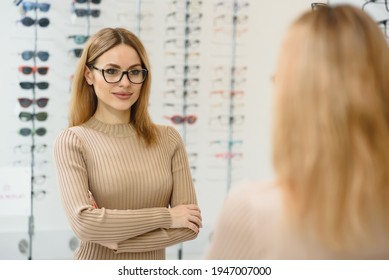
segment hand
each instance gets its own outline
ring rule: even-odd
[[[114,242],[110,242],[102,243],[104,242],[99,242],[99,244],[108,248],[112,250],[117,250],[118,246],[118,244]]]
[[[172,223],[171,228],[188,228],[192,230],[196,233],[198,233],[200,228],[202,227],[202,221],[201,212],[198,206],[193,204],[189,204],[191,205],[179,205],[175,207],[169,209],[170,214],[172,218]]]

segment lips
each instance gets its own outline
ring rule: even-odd
[[[126,92],[116,92],[118,93],[113,93],[113,95],[120,99],[129,99],[132,95],[132,93]]]

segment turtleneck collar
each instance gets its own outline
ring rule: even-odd
[[[136,132],[134,128],[131,123],[125,124],[108,124],[103,122],[92,116],[87,122],[83,124],[85,126],[100,132],[116,137],[126,137],[136,135]]]

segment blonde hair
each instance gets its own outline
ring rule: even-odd
[[[305,232],[309,227],[317,238],[335,250],[356,249],[359,241],[371,240],[373,231],[383,229],[387,233],[389,221],[389,49],[383,34],[374,21],[362,11],[347,4],[333,7],[325,7],[305,13],[294,22],[288,32],[281,51],[275,77],[275,107],[273,143],[273,160],[275,169],[285,194],[290,219]]]
[[[146,78],[142,85],[140,95],[136,103],[132,105],[130,122],[135,126],[138,136],[148,144],[155,143],[157,138],[157,129],[155,125],[152,121],[148,112],[148,107],[151,84],[151,75],[150,66],[145,48],[139,39],[131,32],[122,28],[104,28],[92,36],[86,44],[75,71],[72,86],[69,115],[69,126],[75,126],[83,124],[93,116],[97,107],[97,98],[92,86],[88,85],[85,79],[84,74],[87,67],[91,67],[101,55],[116,46],[122,44],[130,46],[138,53],[143,67],[149,70]]]

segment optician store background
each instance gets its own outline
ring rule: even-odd
[[[272,177],[271,154],[271,121],[272,77],[280,44],[285,31],[292,20],[303,11],[309,9],[312,1],[302,0],[287,1],[239,0],[105,0],[97,1],[61,0],[29,1],[16,5],[18,1],[6,0],[0,2],[1,61],[0,76],[2,91],[0,106],[1,135],[0,142],[0,259],[71,259],[79,241],[72,232],[65,216],[59,194],[52,153],[53,143],[59,132],[67,126],[67,112],[73,71],[84,44],[84,38],[104,27],[125,27],[137,34],[145,44],[150,58],[153,78],[150,109],[154,122],[173,126],[180,132],[185,142],[200,206],[202,210],[204,227],[196,240],[168,248],[168,259],[201,259],[209,244],[216,218],[228,191],[246,180],[266,180]],[[365,9],[380,20],[389,18],[384,4],[370,3]],[[366,1],[348,1],[361,7]]]

